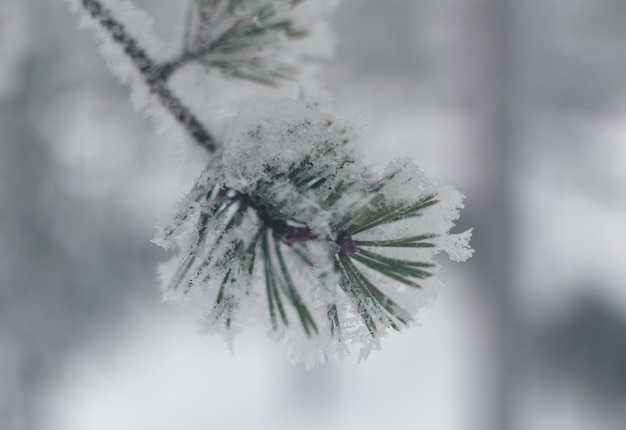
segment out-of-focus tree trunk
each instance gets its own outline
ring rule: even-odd
[[[487,307],[487,321],[491,340],[493,367],[491,397],[489,403],[493,413],[491,429],[496,430],[512,430],[516,428],[515,407],[518,384],[519,366],[518,356],[522,348],[523,337],[520,332],[519,315],[515,300],[515,251],[517,222],[515,212],[517,175],[524,145],[523,127],[525,101],[519,86],[519,77],[523,70],[523,51],[519,48],[518,9],[519,3],[512,0],[476,0],[468,7],[467,26],[463,63],[468,73],[460,78],[466,82],[469,103],[478,107],[478,121],[480,125],[478,156],[484,156],[480,194],[467,204],[478,224],[475,230],[481,230],[483,243],[473,243],[478,251],[473,261],[484,278],[485,284],[480,292]]]

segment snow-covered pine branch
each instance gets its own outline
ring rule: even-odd
[[[82,6],[130,60],[146,86],[191,135],[198,144],[215,153],[187,196],[180,202],[171,219],[160,226],[155,242],[177,253],[159,269],[167,300],[197,302],[205,311],[204,328],[229,336],[250,320],[264,321],[275,337],[288,341],[295,361],[317,362],[344,356],[354,345],[365,357],[387,330],[409,325],[417,311],[434,297],[438,286],[439,265],[433,258],[443,250],[454,260],[463,261],[473,253],[469,247],[470,231],[457,235],[449,234],[462,206],[462,195],[452,188],[431,182],[408,160],[395,161],[380,175],[362,161],[350,125],[304,102],[291,100],[251,102],[246,110],[239,111],[218,141],[166,86],[169,78],[179,67],[196,62],[209,70],[216,69],[234,79],[245,79],[272,85],[292,76],[283,65],[280,53],[286,39],[306,37],[307,32],[294,23],[291,13],[303,1],[255,0],[191,0],[181,53],[168,61],[156,62],[128,31],[99,0],[82,0]]]

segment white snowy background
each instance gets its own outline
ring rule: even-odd
[[[322,67],[336,113],[366,125],[362,148],[370,161],[382,165],[397,156],[412,156],[430,176],[451,184],[468,196],[457,232],[473,226],[475,255],[467,264],[444,262],[442,277],[446,285],[432,308],[422,312],[421,325],[386,338],[381,352],[358,364],[356,358],[309,371],[289,365],[283,350],[253,328],[237,339],[232,353],[221,339],[197,335],[196,316],[192,309],[160,304],[155,267],[168,256],[151,242],[157,217],[167,212],[201,166],[200,155],[155,136],[151,123],[129,107],[127,90],[112,77],[89,32],[77,30],[77,20],[59,0],[0,0],[0,428],[9,430],[200,429],[286,429],[571,430],[622,429],[626,427],[626,187],[626,6],[622,0],[343,0],[331,22],[336,32],[336,60]],[[144,0],[135,2],[153,16],[158,36],[175,42],[181,15],[179,2]]]

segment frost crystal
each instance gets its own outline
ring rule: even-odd
[[[205,324],[208,330],[229,333],[248,319],[261,319],[277,337],[285,339],[292,347],[293,358],[298,361],[315,362],[342,356],[354,346],[361,348],[362,356],[378,346],[378,339],[390,328],[397,330],[412,321],[417,311],[432,299],[436,290],[438,266],[433,257],[443,249],[454,260],[465,260],[473,253],[469,247],[470,231],[457,235],[449,234],[462,203],[462,195],[450,187],[434,184],[411,162],[399,159],[378,176],[355,155],[348,127],[327,114],[294,102],[286,102],[266,108],[256,108],[242,115],[230,126],[224,137],[224,148],[199,177],[192,191],[184,198],[172,220],[161,227],[156,241],[163,246],[174,248],[178,254],[161,271],[166,297],[179,301],[193,296],[206,310]]]

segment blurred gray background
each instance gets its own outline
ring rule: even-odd
[[[626,429],[626,93],[626,3],[622,0],[343,0],[331,22],[337,34],[336,60],[323,67],[339,115],[367,124],[362,146],[369,160],[381,164],[397,156],[412,156],[429,175],[454,185],[468,197],[457,231],[473,227],[475,256],[466,264],[443,263],[444,288],[434,306],[421,314],[421,326],[385,339],[382,350],[361,364],[351,359],[308,372],[288,364],[283,351],[253,329],[237,339],[233,355],[221,339],[198,335],[191,310],[161,304],[154,269],[167,255],[151,243],[156,217],[167,212],[181,191],[185,165],[177,151],[153,133],[152,125],[128,105],[128,90],[113,79],[88,32],[77,30],[77,20],[60,1],[0,0],[0,428],[8,430],[193,429],[330,429],[529,430]],[[154,16],[161,37],[176,41],[177,30],[170,17],[180,15],[178,2],[143,0],[136,3]]]

